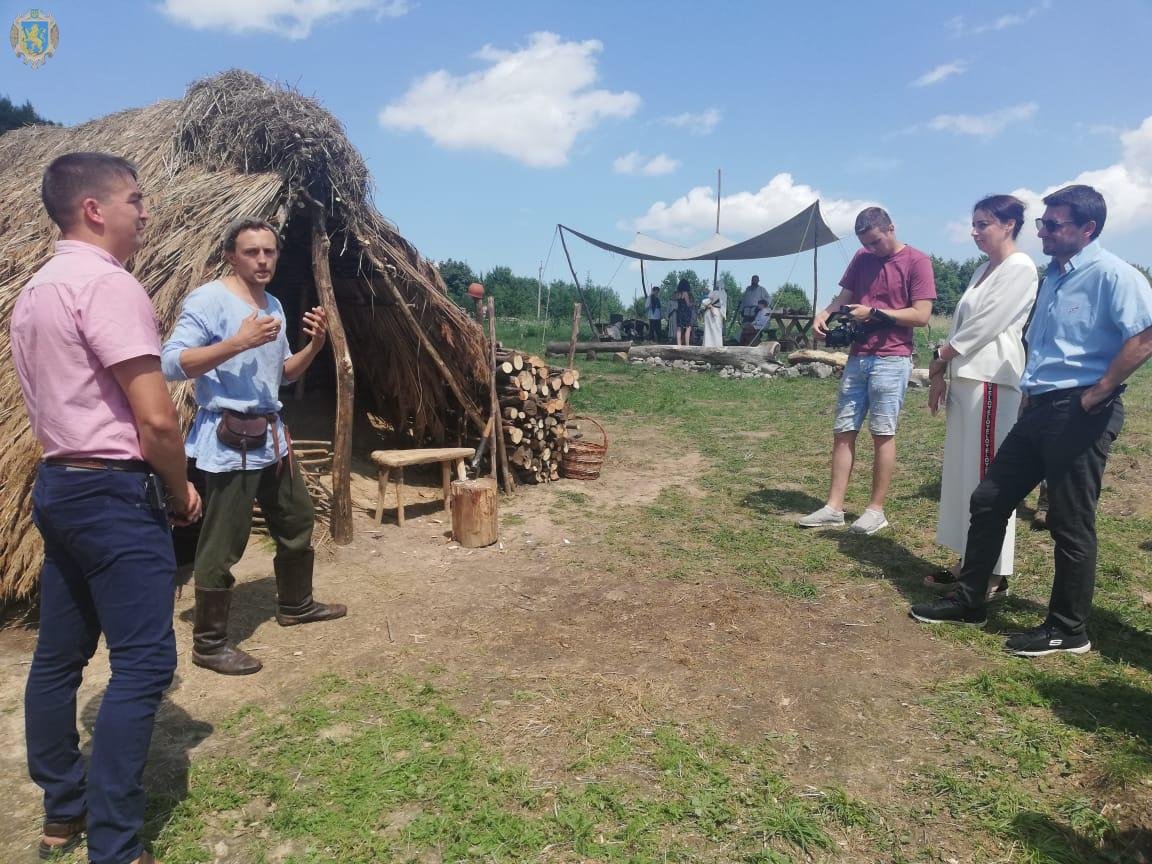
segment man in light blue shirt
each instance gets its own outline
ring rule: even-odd
[[[1039,656],[1057,652],[1086,653],[1091,646],[1085,627],[1094,591],[1097,549],[1095,515],[1108,453],[1123,424],[1122,383],[1152,355],[1152,286],[1135,268],[1103,249],[1097,241],[1106,221],[1105,199],[1092,187],[1073,184],[1045,197],[1046,212],[1036,223],[1045,253],[1051,256],[1025,336],[1028,356],[1021,384],[1027,402],[971,499],[970,525],[959,587],[953,596],[911,607],[912,617],[927,623],[951,623],[984,626],[987,585],[1014,507],[1043,480],[1047,481],[1050,506],[1047,523],[1055,544],[1054,579],[1048,614],[1042,625],[1009,638],[1004,648],[1020,656]]]
[[[309,341],[295,354],[288,347],[283,306],[265,289],[275,273],[280,244],[279,234],[268,222],[248,217],[231,222],[224,231],[223,250],[232,272],[193,291],[186,298],[175,328],[162,349],[161,365],[168,380],[194,379],[198,410],[186,441],[186,453],[204,473],[206,487],[204,518],[196,550],[193,664],[222,674],[241,675],[260,671],[260,661],[228,642],[227,623],[233,579],[230,569],[242,557],[250,534],[253,498],[259,501],[277,550],[274,562],[278,596],[276,621],[284,626],[328,620],[347,614],[344,605],[319,603],[312,597],[314,511],[306,485],[291,455],[289,436],[279,417],[279,387],[303,375],[326,342],[326,319],[323,309],[317,306],[304,314],[304,331]]]

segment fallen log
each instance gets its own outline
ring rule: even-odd
[[[790,363],[794,364],[806,362],[822,362],[840,368],[845,367],[849,355],[844,352],[837,352],[815,349],[802,349],[789,354],[787,358]]]
[[[716,347],[657,345],[634,346],[627,351],[629,360],[646,359],[655,357],[666,362],[681,360],[699,361],[718,366],[738,366],[744,364],[758,364],[772,361],[778,349],[778,342],[764,342],[757,346],[732,346]]]
[[[632,346],[632,341],[625,342],[575,342],[575,352],[586,352],[590,351],[610,353],[615,352],[628,351]],[[546,354],[551,356],[562,355],[567,355],[572,343],[566,342],[549,342],[546,346]]]

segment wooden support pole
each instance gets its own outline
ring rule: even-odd
[[[300,316],[300,324],[298,336],[298,346],[303,347],[306,341],[306,337],[304,331],[303,316],[306,311],[311,311],[307,308],[310,297],[307,285],[302,283],[300,289],[298,297],[299,301],[298,313]],[[305,393],[305,385],[306,373],[297,380],[294,390],[294,398],[298,401],[303,400]]]
[[[717,196],[716,219],[716,225],[715,232],[718,236],[720,225],[720,208],[722,184],[722,178],[721,169],[717,169]],[[718,288],[718,265],[719,259],[714,259],[714,276],[712,288],[714,289]]]
[[[587,307],[592,315],[594,311],[588,305],[578,278],[575,271],[565,240],[563,226],[560,226],[559,231],[563,249],[575,284],[577,289],[577,293],[580,298],[580,302]],[[599,337],[601,334],[596,331],[594,319],[590,317],[590,324],[595,336]]]
[[[567,361],[567,368],[574,368],[574,358],[578,336],[579,326],[581,314],[581,302],[575,302],[573,312],[573,321]]]
[[[488,296],[487,301],[490,362],[492,373],[490,388],[494,446],[492,451],[493,477],[497,474],[496,469],[497,459],[499,459],[504,491],[509,494],[515,492],[515,482],[509,469],[505,442],[499,417],[500,410],[495,381],[496,353],[495,309],[494,298]]]
[[[330,531],[333,541],[338,545],[348,545],[353,538],[350,474],[354,393],[354,372],[346,335],[336,302],[329,263],[330,241],[327,232],[324,208],[313,201],[312,259],[313,273],[319,300],[326,313],[329,339],[334,357],[336,376],[336,412],[333,439],[333,460],[332,475],[333,493],[330,516]]]
[[[813,290],[812,311],[813,317],[818,309],[817,303],[818,291],[818,247],[814,246],[813,251]]]
[[[365,246],[362,251],[381,275],[381,279],[392,295],[401,313],[418,338],[424,351],[432,361],[475,429],[483,436],[486,422],[472,401],[463,394],[455,377],[448,368],[433,344],[415,317],[406,300],[389,277],[384,275],[386,271],[384,266]]]

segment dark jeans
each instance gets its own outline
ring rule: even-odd
[[[1123,401],[1117,398],[1087,414],[1079,404],[1084,387],[1030,398],[1029,405],[1002,443],[985,477],[972,494],[970,506],[970,525],[957,595],[968,606],[983,606],[990,577],[1013,509],[1042,481],[1047,480],[1049,502],[1048,527],[1055,544],[1053,585],[1046,622],[1071,635],[1083,633],[1094,593],[1097,550],[1095,515],[1109,449],[1122,428],[1124,417]]]
[[[173,622],[175,563],[166,513],[152,508],[143,491],[147,474],[41,465],[33,492],[33,518],[45,542],[45,561],[41,575],[39,632],[24,699],[29,773],[44,791],[45,819],[55,822],[73,820],[87,811],[88,855],[92,864],[126,864],[142,852],[137,833],[143,823],[145,800],[142,778],[157,708],[177,666]],[[101,632],[109,649],[111,676],[95,721],[87,773],[78,745],[77,692],[85,666],[94,653]]]
[[[650,341],[658,342],[662,342],[662,334],[661,319],[656,319],[654,320],[650,319],[648,323],[649,325],[649,337]]]
[[[207,494],[204,500],[204,517],[196,550],[195,583],[198,588],[219,590],[231,588],[235,581],[230,569],[242,558],[251,532],[253,500],[257,499],[266,518],[270,535],[276,543],[278,552],[302,552],[310,548],[314,524],[314,508],[304,480],[296,463],[293,459],[291,472],[286,462],[278,473],[275,465],[253,470],[240,470],[220,473],[204,472]]]

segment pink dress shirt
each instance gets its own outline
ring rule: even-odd
[[[109,252],[80,241],[62,240],[57,243],[55,255],[36,273],[20,293],[11,316],[11,343],[13,358],[33,431],[47,457],[76,457],[120,459],[142,459],[135,420],[129,402],[109,368],[124,361],[146,355],[160,356],[160,341],[154,311],[146,291]]]

